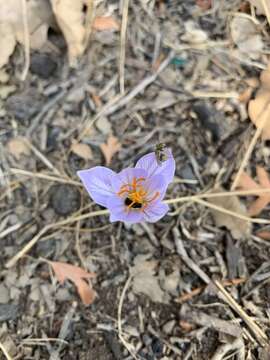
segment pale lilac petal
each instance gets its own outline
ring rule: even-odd
[[[134,177],[138,179],[139,178],[145,178],[147,177],[147,173],[146,171],[142,169],[130,168],[125,168],[127,169],[123,169],[120,173],[118,173],[116,177],[119,182],[123,185],[124,184],[131,184]]]
[[[143,219],[143,214],[140,210],[132,209],[131,209],[127,212],[124,204],[124,200],[119,197],[115,196],[108,198],[107,206],[110,212],[110,220],[111,222],[120,221],[131,223],[137,223],[142,221]]]
[[[80,178],[82,182],[92,199],[98,204],[102,206],[106,207],[108,198],[114,194],[112,187],[112,182],[116,175],[112,170],[102,166],[98,166],[90,169],[78,171],[77,174]]]
[[[168,184],[172,181],[174,176],[175,170],[175,161],[173,157],[172,153],[170,149],[167,149],[168,155],[168,159],[165,161],[159,164],[156,159],[156,156],[154,152],[148,154],[144,156],[140,159],[138,161],[136,164],[135,168],[138,168],[146,170],[148,174],[148,178],[158,174],[163,175]]]
[[[144,215],[143,217],[145,221],[150,222],[155,222],[162,218],[162,217],[166,215],[166,214],[169,210],[169,206],[159,201],[160,202],[155,202],[147,207],[144,211],[143,214]]]
[[[163,199],[165,195],[167,188],[168,184],[163,175],[154,175],[154,176],[146,180],[144,184],[143,185],[148,194],[147,196],[147,200],[151,200],[155,195],[158,191],[159,192],[159,196],[153,201],[159,201]]]

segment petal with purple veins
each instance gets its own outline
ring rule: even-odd
[[[151,200],[152,197],[153,199],[158,191],[159,195],[155,200],[156,201],[160,200],[159,201],[163,199],[165,195],[165,193],[167,189],[168,184],[163,175],[155,175],[154,176],[147,179],[143,185],[145,189],[147,192],[147,200]]]
[[[162,217],[166,215],[166,214],[169,210],[169,206],[159,201],[151,204],[144,210],[143,215],[144,220],[148,222],[155,222],[162,218]]]
[[[112,182],[116,175],[112,170],[102,166],[98,166],[90,169],[78,171],[77,174],[80,178],[84,186],[92,199],[98,204],[102,206],[106,207],[108,198],[114,194],[112,187]]]
[[[164,161],[159,164],[157,161],[155,153],[153,152],[143,156],[136,164],[135,168],[138,168],[146,170],[148,174],[148,178],[158,174],[163,175],[168,184],[172,181],[174,176],[175,170],[175,161],[173,157],[172,153],[170,149],[167,149],[168,157],[168,159]]]

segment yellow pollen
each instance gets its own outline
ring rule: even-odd
[[[146,208],[148,204],[157,199],[160,194],[159,192],[156,192],[152,198],[151,199],[147,199],[147,194],[149,193],[145,189],[142,184],[145,180],[145,178],[138,178],[134,177],[131,183],[125,184],[121,186],[120,191],[116,194],[121,197],[125,194],[126,198],[127,198],[131,201],[130,202],[127,206],[127,210],[128,210],[134,207],[135,208],[134,204],[135,205],[141,204],[142,205],[140,209],[138,210],[142,211]]]

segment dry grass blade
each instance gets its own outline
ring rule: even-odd
[[[124,81],[125,81],[124,75],[125,69],[125,58],[126,38],[126,32],[127,28],[128,16],[129,0],[125,0],[127,1],[122,2],[123,6],[122,11],[122,20],[120,38],[120,49],[119,70],[119,75],[120,93],[123,94],[125,93]]]
[[[257,218],[253,218],[243,215],[237,213],[226,209],[219,206],[215,205],[203,200],[199,199],[194,199],[194,201],[200,204],[208,207],[221,212],[223,213],[245,221],[253,223],[266,224],[270,224],[270,220]]]
[[[81,220],[86,219],[97,216],[105,215],[109,214],[108,210],[99,210],[101,211],[97,211],[73,217],[71,217],[59,222],[47,225],[28,242],[21,250],[6,263],[6,267],[9,268],[15,265],[17,261],[25,255],[37,242],[46,232],[54,228]]]
[[[6,359],[7,360],[13,360],[13,359],[9,354],[2,343],[0,341],[0,348]]]
[[[268,342],[268,338],[266,334],[264,332],[255,322],[243,309],[232,297],[225,289],[222,284],[218,281],[216,280],[214,283],[219,291],[219,293],[226,303],[230,305],[231,307],[244,321],[256,337],[257,340],[262,347],[266,346]]]
[[[38,178],[44,180],[52,181],[56,182],[69,184],[77,186],[83,187],[82,183],[68,179],[66,179],[62,177],[58,177],[40,173],[34,173],[26,170],[14,168],[10,168],[11,175],[12,174],[17,175],[30,176],[28,177]]]
[[[72,223],[77,221],[86,219],[97,216],[108,215],[110,211],[106,210],[100,210],[77,216],[73,216],[62,221],[47,225],[36,235],[32,239],[14,256],[5,264],[7,268],[14,266],[18,260],[26,254],[37,242],[46,232],[53,228]],[[193,200],[201,203],[206,206],[214,206],[200,199],[203,197],[226,196],[230,196],[236,194],[234,193],[241,194],[248,194],[247,190],[243,192],[240,191],[236,192],[232,192],[231,194],[227,192],[223,193],[209,194],[203,194],[194,196],[190,196],[166,200],[164,203],[171,204]],[[247,220],[251,222],[267,224],[270,223],[269,220],[244,217],[244,220]],[[222,208],[216,207],[215,208],[220,211],[227,211]],[[235,213],[229,212],[230,215],[235,216]],[[260,192],[259,189],[251,193]],[[56,177],[56,181],[58,181]]]
[[[24,41],[25,59],[25,63],[23,71],[21,76],[21,80],[24,81],[25,80],[29,69],[30,63],[30,38],[28,22],[27,11],[27,7],[26,0],[21,0],[22,8],[23,27],[24,37]]]

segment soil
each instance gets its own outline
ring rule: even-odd
[[[231,39],[228,23],[232,12],[242,11],[243,1],[210,2],[211,8],[205,11],[201,1],[183,1],[152,1],[130,2],[126,43],[125,86],[127,94],[155,71],[163,60],[171,56],[165,69],[133,98],[115,110],[110,105],[108,113],[101,112],[119,93],[118,69],[119,47],[119,32],[98,32],[93,34],[88,48],[75,69],[70,69],[65,49],[32,52],[29,72],[24,82],[19,81],[17,75],[22,55],[19,51],[12,56],[6,71],[15,90],[0,102],[1,173],[0,216],[0,233],[2,249],[0,257],[0,341],[14,360],[61,360],[118,360],[122,359],[161,360],[202,360],[233,359],[270,359],[267,348],[270,334],[269,311],[269,241],[254,236],[258,230],[267,230],[267,225],[253,224],[250,236],[240,239],[234,237],[228,228],[217,226],[208,208],[191,201],[172,204],[169,213],[157,223],[132,225],[109,222],[108,215],[100,215],[49,228],[26,254],[10,267],[5,265],[45,227],[65,219],[100,210],[100,206],[94,204],[81,184],[76,171],[100,165],[105,166],[105,160],[100,147],[112,133],[123,146],[113,157],[109,167],[116,171],[134,164],[138,158],[154,149],[155,143],[162,142],[171,148],[176,162],[175,182],[170,185],[166,197],[170,199],[197,194],[210,190],[218,183],[228,191],[255,131],[247,112],[247,105],[230,93],[242,94],[247,87],[247,79],[258,78],[268,59],[264,53],[255,61],[233,56],[231,50],[238,51]],[[81,267],[98,275],[91,283],[97,294],[95,301],[89,306],[83,305],[74,285],[67,281],[61,286],[45,260],[64,262]],[[212,280],[219,280],[231,296],[267,335],[263,344],[245,321],[190,265],[190,261]],[[257,163],[270,170],[269,143],[259,140],[248,163],[247,170],[254,174]],[[184,40],[188,20],[207,35],[207,43],[205,47]],[[10,139],[24,137],[36,150],[15,157],[8,147]],[[229,348],[236,338],[219,325],[216,319],[239,326],[239,338],[243,347]],[[87,144],[92,152],[92,158],[85,159],[70,150],[75,140]],[[140,292],[133,288],[137,274],[132,272],[138,265],[145,271],[145,285]],[[213,321],[206,325],[190,315],[194,311],[211,316]],[[269,49],[269,27],[262,15],[265,29],[262,33],[265,49]],[[119,16],[119,3],[107,1],[105,7]],[[121,310],[121,297],[129,276],[133,276],[124,296]],[[228,343],[229,349],[222,358],[217,354]],[[51,41],[63,39],[61,33],[53,33]],[[187,253],[188,261],[178,248],[179,242]],[[269,218],[267,207],[259,216]],[[119,308],[121,312],[122,331],[119,328]],[[246,205],[253,197],[241,199]],[[191,295],[185,300],[179,300],[186,294]],[[154,57],[155,43],[158,55]],[[0,359],[6,359],[0,352]]]

